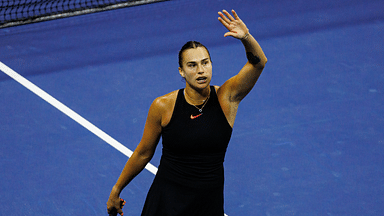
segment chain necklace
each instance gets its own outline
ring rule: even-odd
[[[208,97],[204,100],[203,100],[204,102],[201,106],[200,104],[201,108],[200,108],[197,106],[193,104],[192,105],[199,110],[200,113],[202,113],[203,109],[207,103],[210,97],[210,89],[209,92]],[[190,99],[195,100],[189,96],[186,91],[184,91],[186,96]]]

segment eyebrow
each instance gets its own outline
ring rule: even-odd
[[[191,62],[186,62],[186,64],[195,63],[198,61],[189,61]],[[205,58],[200,61],[201,62],[209,60],[209,58]]]

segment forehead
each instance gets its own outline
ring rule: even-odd
[[[204,59],[209,58],[209,55],[207,51],[204,47],[199,47],[195,48],[191,48],[184,51],[183,56],[183,61],[186,62],[198,62]]]

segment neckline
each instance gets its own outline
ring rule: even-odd
[[[197,107],[203,106],[205,103],[208,104],[209,100],[212,96],[212,92],[214,89],[213,90],[211,85],[210,87],[209,85],[210,91],[209,95],[206,100],[204,100],[201,104],[195,105],[188,102],[186,98],[187,97],[185,92],[185,88],[182,89],[181,95],[184,101],[189,105],[196,108]]]

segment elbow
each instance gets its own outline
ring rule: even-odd
[[[131,158],[135,158],[142,163],[148,163],[152,158],[154,154],[154,150],[149,148],[138,148],[133,152],[133,156],[132,154]]]
[[[261,58],[259,64],[257,65],[258,69],[264,69],[264,68],[266,65],[267,61],[268,61],[266,57],[264,55],[264,58]]]
[[[267,61],[267,58],[262,58],[257,64],[253,64],[253,65],[258,71],[263,70],[266,65]]]
[[[144,152],[138,152],[138,156],[140,160],[145,161],[147,163],[151,160],[154,154],[154,152],[148,151]]]
[[[260,63],[264,68],[268,60],[266,57],[267,56],[262,55],[264,56],[260,59]]]
[[[268,60],[264,55],[264,61],[263,59],[264,65],[267,63]]]

